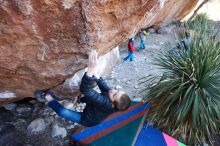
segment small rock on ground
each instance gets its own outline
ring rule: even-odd
[[[6,109],[10,111],[14,111],[16,109],[17,105],[16,103],[12,103],[10,104],[9,104],[2,106]]]
[[[67,132],[65,128],[61,127],[56,124],[55,124],[52,129],[52,137],[58,137],[65,138],[67,136]]]
[[[123,88],[119,85],[117,85],[116,84],[115,89],[119,90]]]
[[[31,134],[36,134],[44,132],[45,128],[46,130],[46,125],[44,119],[40,118],[39,118],[37,119],[36,119],[29,124],[27,128],[27,132]]]

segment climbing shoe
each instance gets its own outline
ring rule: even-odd
[[[34,93],[34,94],[38,101],[42,102],[46,102],[45,96],[47,95],[47,92],[44,92],[40,90],[36,90]]]

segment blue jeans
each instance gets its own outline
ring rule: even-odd
[[[50,107],[61,117],[68,120],[73,122],[73,123],[75,122],[79,124],[81,124],[81,117],[82,113],[81,112],[77,112],[64,108],[57,100],[53,100],[49,102],[48,105]]]
[[[129,60],[132,61],[134,60],[134,53],[130,51],[128,52],[128,56],[123,59],[125,62],[127,59],[131,59]]]
[[[144,48],[145,50],[145,44],[143,40],[141,40],[139,49],[140,49],[141,52]]]

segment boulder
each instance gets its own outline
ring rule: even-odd
[[[74,80],[69,87],[66,83],[71,80],[77,73],[79,80],[82,74],[78,75],[80,70],[85,69],[88,58],[88,52],[93,49],[97,50],[101,57],[112,50],[118,45],[127,41],[130,37],[135,35],[141,28],[147,28],[153,26],[160,26],[176,20],[180,20],[194,8],[199,0],[143,0],[139,1],[135,0],[88,0],[33,0],[15,0],[11,1],[1,0],[0,3],[0,57],[0,104],[6,104],[27,97],[34,97],[33,93],[37,89],[53,89],[63,98],[67,98],[79,94],[78,90],[72,87],[79,82]],[[117,55],[113,55],[100,64],[101,74],[107,74],[111,69],[111,65],[117,61]]]

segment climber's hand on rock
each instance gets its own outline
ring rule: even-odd
[[[90,76],[94,76],[92,75],[96,76],[97,74],[97,63],[98,59],[96,50],[92,50],[90,54],[89,55],[88,70],[87,75]]]
[[[96,72],[95,71],[94,75],[98,80],[100,77],[100,75]]]
[[[97,54],[96,50],[92,50],[90,54],[89,55],[89,67],[96,67],[97,63],[98,58],[97,60]]]

